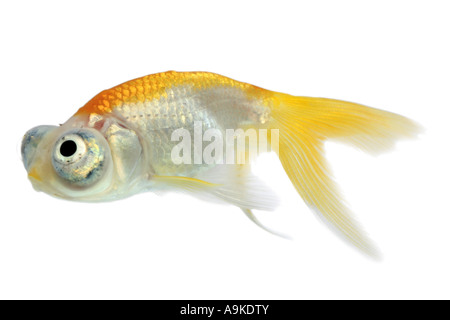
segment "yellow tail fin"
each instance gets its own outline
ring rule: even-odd
[[[372,154],[376,154],[391,148],[397,139],[414,137],[419,131],[420,127],[410,120],[399,115],[353,103],[343,101],[321,98],[299,97],[276,93],[274,97],[275,103],[272,109],[273,128],[279,128],[279,158],[290,179],[305,202],[345,235],[348,240],[365,252],[372,255],[376,254],[375,250],[351,216],[350,210],[346,207],[331,175],[323,151],[323,141],[327,139],[335,139],[348,143]]]

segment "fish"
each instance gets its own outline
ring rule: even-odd
[[[24,166],[34,189],[62,199],[87,202],[115,201],[143,192],[157,192],[181,191],[207,200],[234,205],[239,208],[254,222],[267,231],[277,233],[258,222],[253,210],[274,210],[280,201],[271,189],[252,173],[251,166],[256,156],[266,152],[275,152],[293,186],[310,209],[326,221],[328,225],[363,252],[375,256],[377,249],[355,220],[337,187],[324,154],[324,142],[328,140],[345,143],[374,155],[390,150],[399,139],[416,138],[421,131],[421,125],[401,115],[351,102],[332,99],[290,95],[265,89],[210,72],[181,72],[170,71],[149,75],[126,82],[101,92],[90,100],[61,126],[43,125],[32,128],[23,137],[21,151]],[[249,144],[256,139],[256,146]]]

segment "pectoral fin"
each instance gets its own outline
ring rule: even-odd
[[[112,155],[113,155],[115,161],[116,171],[119,177],[123,181],[125,181],[132,178],[133,176],[142,152],[142,148],[138,137],[134,131],[121,127],[112,123],[106,132],[106,137],[110,146]]]

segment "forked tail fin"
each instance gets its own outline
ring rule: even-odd
[[[334,226],[352,243],[365,252],[371,255],[376,255],[375,249],[352,218],[350,211],[344,203],[328,168],[327,162],[324,157],[323,140],[332,139],[348,143],[369,153],[377,154],[394,146],[396,140],[403,138],[411,138],[416,136],[420,130],[419,126],[412,121],[399,115],[353,103],[343,101],[321,98],[297,97],[284,94],[276,93],[274,97],[275,103],[272,109],[273,127],[279,129],[279,158],[290,179],[305,202]]]

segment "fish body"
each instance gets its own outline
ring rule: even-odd
[[[365,252],[373,253],[374,249],[353,220],[334,184],[323,154],[323,141],[330,139],[341,141],[372,153],[378,153],[391,147],[397,139],[413,137],[420,128],[410,120],[399,115],[349,102],[320,98],[298,97],[271,91],[209,72],[179,72],[169,71],[129,81],[100,93],[83,106],[61,127],[41,126],[31,129],[25,134],[22,145],[22,158],[30,179],[36,189],[64,199],[83,201],[108,201],[120,199],[140,192],[173,189],[182,190],[211,199],[239,206],[254,222],[259,223],[252,214],[252,209],[272,210],[278,203],[274,194],[250,173],[250,162],[245,160],[251,150],[246,144],[237,153],[244,156],[244,161],[238,161],[234,147],[228,149],[227,142],[252,136],[242,128],[269,134],[266,141],[270,148],[262,148],[260,143],[257,153],[272,150],[276,152],[292,183],[307,204],[335,227],[350,241]],[[214,144],[204,141],[213,141],[216,148],[209,154],[215,161],[204,161],[206,151]],[[176,149],[182,139],[191,143],[185,148]],[[229,136],[230,129],[235,134],[224,143],[216,144]],[[173,160],[183,151],[182,162]],[[200,142],[191,139],[200,136]],[[231,157],[226,153],[233,150]]]
[[[148,162],[152,167],[153,173],[160,175],[190,175],[199,168],[195,165],[175,165],[171,158],[171,151],[174,144],[171,140],[172,133],[179,128],[185,128],[194,137],[194,122],[202,122],[202,132],[211,129],[218,129],[225,133],[224,129],[237,129],[250,123],[256,126],[263,124],[269,120],[270,108],[271,103],[269,91],[212,73],[198,72],[179,73],[173,71],[148,76],[130,81],[103,92],[98,95],[78,111],[75,116],[80,115],[108,115],[120,120],[139,134],[148,151]]]

